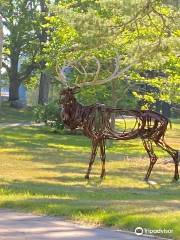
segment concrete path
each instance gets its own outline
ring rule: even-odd
[[[4,123],[0,122],[0,128],[14,127],[27,126],[43,126],[46,124],[42,123],[28,122],[23,122],[9,123]]]
[[[22,213],[15,212],[10,210],[6,210],[2,209],[4,210],[0,210],[0,240],[149,240],[154,238],[143,237],[139,237],[134,234],[124,233],[124,232],[107,229],[103,229],[92,227],[82,226],[78,224],[75,224],[69,221],[64,221],[63,219],[54,217],[38,216],[30,214]]]

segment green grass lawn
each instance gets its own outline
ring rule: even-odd
[[[125,141],[116,141],[112,143],[107,142],[107,176],[102,182],[99,180],[100,170],[100,162],[98,157],[95,163],[89,183],[84,178],[89,158],[90,148],[90,144],[88,139],[83,136],[66,135],[53,133],[45,127],[0,128],[0,207],[5,208],[13,208],[40,214],[44,214],[60,216],[65,216],[73,220],[85,222],[97,225],[104,225],[133,231],[138,226],[151,229],[172,229],[174,234],[165,236],[180,240],[180,182],[176,183],[171,183],[174,172],[174,168],[173,164],[164,165],[161,161],[169,156],[158,149],[158,154],[160,158],[150,178],[158,183],[154,187],[150,187],[143,180],[149,162],[141,143],[139,140]],[[168,143],[176,148],[180,148],[180,122],[176,121],[173,125],[173,129],[168,131]]]
[[[11,108],[9,107],[9,103],[7,102],[3,102],[2,106],[0,106],[0,124],[2,123],[6,123],[23,122],[28,122],[32,120],[32,109],[30,108],[22,109],[16,110],[18,109]]]

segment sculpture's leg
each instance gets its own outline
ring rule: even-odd
[[[179,152],[176,150],[172,148],[167,144],[165,143],[164,139],[162,139],[157,142],[156,143],[156,144],[171,155],[173,159],[175,165],[175,169],[174,176],[173,180],[177,181],[179,178],[179,173],[178,169],[179,163]]]
[[[149,181],[148,180],[151,174],[152,168],[153,170],[153,167],[157,160],[157,156],[155,155],[154,150],[152,145],[152,141],[148,139],[148,140],[146,139],[142,139],[144,147],[147,152],[149,156],[150,160],[149,169],[148,167],[147,173],[144,179],[145,181]]]
[[[92,150],[91,157],[89,162],[89,166],[87,172],[85,176],[85,179],[89,179],[89,177],[92,167],[93,164],[96,156],[97,155],[98,145],[98,141],[96,140],[92,140]]]
[[[100,143],[100,156],[102,165],[102,169],[101,173],[100,178],[104,178],[105,174],[106,174],[105,171],[105,161],[106,157],[105,150],[105,141],[103,138]]]

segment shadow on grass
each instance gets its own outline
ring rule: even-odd
[[[33,196],[38,195],[51,197],[56,195],[61,197],[67,196],[73,199],[80,200],[80,199],[91,200],[124,200],[150,200],[150,199],[159,201],[164,200],[175,200],[180,199],[178,190],[180,186],[179,183],[169,183],[161,185],[157,188],[149,188],[147,184],[143,188],[122,186],[120,187],[108,187],[105,185],[103,185],[103,181],[96,177],[96,178],[86,181],[82,178],[78,178],[78,183],[73,184],[72,186],[66,184],[69,182],[73,183],[74,177],[62,177],[61,182],[57,183],[50,183],[48,182],[44,183],[37,181],[14,181],[6,182],[0,185],[0,188],[4,188],[7,193],[12,194],[22,194],[26,195],[27,193]]]
[[[52,133],[42,127],[17,127],[19,128],[0,129],[1,133],[0,143],[3,149],[7,149],[8,155],[3,158],[5,162],[7,157],[13,157],[9,162],[14,172],[16,168],[14,161],[15,159],[23,168],[28,160],[32,166],[31,171],[40,171],[43,176],[33,175],[33,181],[25,179],[24,181],[18,180],[13,180],[14,175],[11,180],[2,179],[3,184],[0,185],[1,196],[0,203],[1,207],[23,208],[31,212],[35,212],[45,214],[67,216],[80,219],[90,219],[108,225],[112,225],[120,227],[132,229],[138,223],[142,221],[142,226],[152,227],[156,219],[147,216],[149,211],[155,214],[160,214],[162,210],[161,206],[167,205],[167,208],[170,212],[179,210],[179,183],[175,184],[171,183],[171,176],[174,172],[174,167],[155,165],[151,179],[159,183],[155,188],[150,187],[142,181],[146,172],[149,163],[148,159],[140,161],[136,164],[132,160],[120,161],[125,159],[122,154],[138,157],[146,155],[143,147],[138,145],[136,141],[131,142],[127,141],[109,144],[108,149],[111,153],[108,153],[107,162],[110,170],[107,169],[107,178],[103,181],[99,180],[100,169],[95,164],[90,181],[85,181],[84,177],[89,159],[90,147],[90,142],[85,136],[61,135]],[[23,154],[30,157],[29,159],[23,158],[23,160],[18,161],[18,157]],[[29,173],[29,169],[22,168],[22,171]],[[47,172],[52,172],[52,176],[48,176]],[[137,214],[145,216],[137,218]],[[177,220],[171,219],[177,224]],[[114,159],[109,162],[108,159]],[[144,206],[144,210],[140,209]],[[160,226],[162,226],[159,219]]]
[[[91,145],[90,140],[86,137],[79,135],[78,136],[73,135],[69,135],[55,134],[50,131],[48,131],[42,127],[15,127],[13,128],[8,128],[0,129],[1,135],[0,144],[2,147],[13,146],[26,149],[32,148],[35,149],[46,148],[50,147],[50,148],[59,150],[63,149],[72,150],[78,148],[77,150],[84,152],[90,151]],[[143,147],[141,141],[139,147],[137,142],[132,140],[133,141],[107,141],[107,151],[111,151],[116,152],[120,154],[123,154],[131,156],[142,156],[147,155]]]
[[[59,181],[63,182],[79,181],[80,177],[75,177],[70,178],[63,175],[67,173],[69,175],[72,173],[81,174],[83,179],[88,164],[90,152],[89,141],[86,137],[82,136],[78,136],[59,135],[52,133],[44,134],[43,128],[31,127],[24,127],[20,128],[6,129],[1,129],[1,146],[4,148],[14,145],[16,147],[13,152],[8,153],[9,155],[18,156],[19,152],[16,153],[16,148],[20,148],[23,154],[32,156],[31,161],[37,163],[44,163],[50,166],[41,168],[44,171],[53,171],[61,175],[53,178],[44,178],[44,180]],[[149,159],[143,160],[143,165],[139,166],[137,165],[131,164],[132,160],[128,161],[127,159],[127,167],[121,167],[122,161],[120,161],[124,159],[123,155],[116,154],[115,160],[119,162],[119,166],[116,165],[114,169],[109,171],[108,175],[114,177],[130,178],[134,181],[141,181],[144,177],[148,167],[149,163]],[[161,173],[162,169],[156,164],[152,172],[152,178],[154,181],[153,173],[158,171],[159,175],[156,174],[155,180],[162,184],[165,180],[166,185],[167,183],[167,176],[165,172],[174,174],[174,168],[164,168],[165,173]],[[136,157],[136,150],[134,153],[134,149],[137,145],[136,140],[134,143],[130,143],[126,142],[121,146],[124,147],[124,151],[126,151]],[[129,150],[131,145],[134,145],[133,149]],[[100,168],[97,174],[95,170],[96,175],[100,173]],[[72,147],[68,151],[68,146]],[[108,154],[112,156],[114,154],[110,153]],[[98,157],[96,161],[100,162]],[[109,158],[107,156],[107,164]],[[78,165],[72,166],[77,163]],[[168,181],[172,181],[169,178]],[[108,163],[111,164],[111,161]],[[86,166],[84,165],[86,162]],[[93,170],[94,173],[94,167]]]

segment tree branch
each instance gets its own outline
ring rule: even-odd
[[[37,64],[34,62],[32,62],[32,64],[27,66],[25,70],[23,71],[25,72],[19,73],[19,77],[18,78],[20,82],[24,81],[25,80],[30,76],[33,71],[33,70],[37,68]]]

